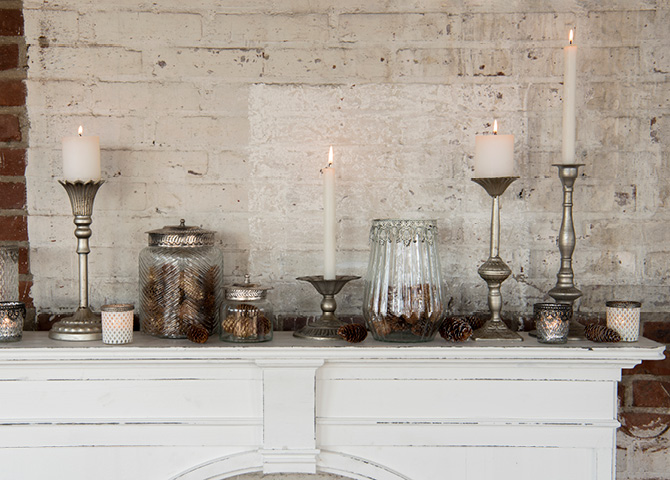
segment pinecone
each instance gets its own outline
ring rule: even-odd
[[[585,331],[585,335],[587,339],[596,342],[601,343],[605,342],[610,343],[615,343],[621,341],[621,337],[619,333],[614,330],[607,327],[603,325],[593,323],[586,326]]]
[[[473,330],[470,324],[465,319],[459,318],[447,318],[439,330],[440,336],[448,341],[454,341],[461,342],[466,340],[473,334]]]
[[[367,329],[363,325],[357,324],[350,324],[339,327],[337,332],[340,337],[350,343],[358,343],[364,340],[367,336]]]
[[[371,321],[371,326],[374,330],[379,336],[384,337],[390,334],[393,330],[392,328],[384,318],[385,317],[381,317],[380,319]]]
[[[481,328],[485,323],[488,319],[480,316],[474,315],[469,315],[462,318],[468,323],[469,323],[473,330],[475,330]]]
[[[209,337],[209,333],[206,327],[199,324],[194,323],[189,325],[186,329],[187,338],[191,341],[195,343],[205,343]]]
[[[411,331],[415,336],[422,337],[426,337],[431,335],[432,327],[433,329],[433,324],[430,320],[426,319],[421,319],[420,321],[411,327]]]

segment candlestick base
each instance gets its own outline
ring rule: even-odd
[[[321,303],[322,315],[316,322],[309,324],[294,332],[294,336],[300,338],[306,338],[320,340],[337,340],[340,338],[336,331],[345,324],[337,319],[334,313],[336,309],[336,302],[334,297],[344,286],[347,282],[361,278],[358,276],[338,276],[333,280],[324,280],[323,276],[307,276],[303,277],[298,277],[297,280],[310,282],[314,287],[323,297]]]
[[[80,307],[73,316],[64,319],[54,324],[49,333],[49,337],[56,340],[71,341],[87,341],[102,340],[102,335],[101,318],[90,310],[88,307]]]

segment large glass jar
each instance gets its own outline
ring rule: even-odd
[[[214,332],[219,322],[219,310],[222,298],[222,272],[223,262],[221,250],[214,246],[214,232],[191,226],[186,226],[183,218],[179,226],[169,226],[149,232],[149,246],[143,249],[139,254],[140,306],[139,312],[141,331],[154,336],[169,338],[188,338],[195,341],[201,342]]]
[[[371,250],[364,292],[363,314],[368,328],[376,340],[395,342],[425,342],[433,339],[444,317],[444,288],[442,282],[437,247],[437,223],[432,220],[397,220],[385,219],[373,221],[370,233]]]
[[[245,275],[245,283],[226,286],[226,299],[222,307],[220,337],[224,341],[246,343],[262,342],[271,340],[273,335],[273,309],[266,297],[267,290],[272,288],[250,283],[250,275]]]

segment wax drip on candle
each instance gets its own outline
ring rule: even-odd
[[[78,129],[78,135],[81,137],[83,133],[83,126],[80,125]]]

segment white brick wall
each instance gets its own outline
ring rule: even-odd
[[[56,181],[61,176],[60,138],[74,133],[78,124],[101,138],[104,184],[96,200],[91,253],[91,304],[137,300],[137,254],[147,244],[144,232],[183,219],[217,231],[224,252],[226,281],[238,280],[246,272],[276,287],[271,296],[280,315],[317,314],[319,300],[309,285],[296,282],[295,276],[321,273],[321,182],[318,171],[325,161],[328,144],[335,146],[338,175],[338,261],[340,273],[364,275],[368,256],[367,233],[372,218],[413,216],[437,218],[441,229],[441,259],[455,312],[485,308],[485,286],[475,271],[487,255],[490,201],[481,188],[470,181],[474,138],[498,117],[503,132],[516,134],[516,162],[520,178],[502,200],[502,255],[514,272],[503,288],[505,309],[527,311],[554,285],[560,255],[555,245],[561,210],[560,182],[552,165],[560,156],[562,55],[568,28],[576,26],[579,62],[577,155],[586,165],[576,185],[575,221],[579,242],[574,256],[577,284],[585,291],[581,309],[601,312],[605,300],[620,296],[641,299],[648,310],[667,310],[670,177],[670,77],[670,7],[667,0],[460,2],[430,0],[377,2],[309,0],[241,1],[25,0],[26,35],[29,46],[28,109],[31,125],[27,179],[33,296],[39,312],[69,311],[76,305],[77,273],[72,220],[67,197]],[[349,285],[338,302],[342,314],[359,314],[363,282]]]

